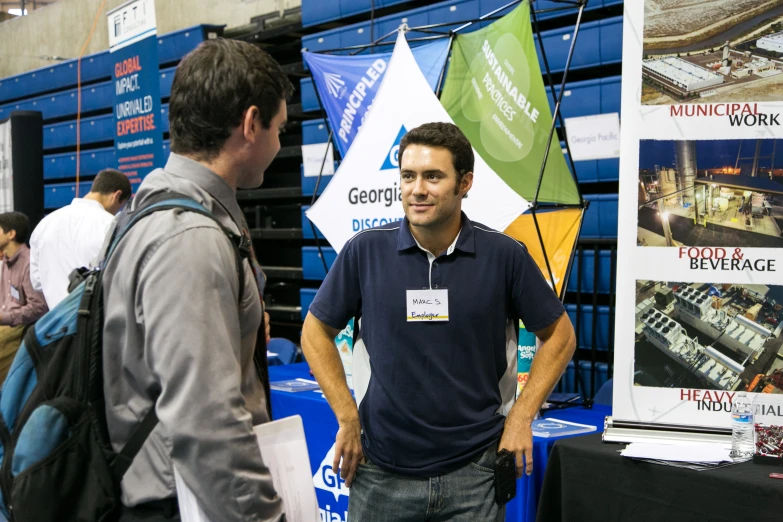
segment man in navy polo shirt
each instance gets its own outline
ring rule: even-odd
[[[504,520],[505,508],[495,503],[493,467],[498,451],[504,448],[516,456],[517,474],[532,472],[532,420],[564,370],[576,346],[573,329],[563,307],[524,246],[508,236],[469,220],[461,210],[461,202],[472,186],[474,157],[470,142],[454,124],[430,123],[411,130],[402,139],[399,150],[404,221],[357,233],[343,248],[314,300],[304,324],[302,342],[303,351],[339,422],[333,470],[342,462],[341,474],[351,488],[348,516],[352,522],[416,520]],[[358,408],[348,388],[334,338],[353,316],[361,319],[361,337],[372,373],[363,379],[355,364],[354,381],[357,385]],[[541,341],[523,395],[515,403],[518,322],[520,318]]]

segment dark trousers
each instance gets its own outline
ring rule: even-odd
[[[118,522],[180,522],[180,518],[177,501],[176,499],[165,499],[143,504],[130,508],[124,508],[121,516]]]

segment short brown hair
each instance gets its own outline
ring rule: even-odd
[[[268,129],[274,116],[278,113],[281,101],[287,101],[293,93],[294,88],[279,64],[268,53],[249,43],[219,38],[203,42],[186,56],[177,67],[173,81],[169,105],[171,152],[190,155],[201,161],[208,161],[216,158],[232,131],[241,123],[244,112],[253,104],[258,107],[263,128]]]
[[[20,244],[26,243],[28,238],[30,225],[29,218],[24,214],[20,212],[8,212],[4,213],[0,213],[0,229],[6,234],[13,230],[16,232],[15,241]]]
[[[471,144],[462,131],[455,124],[442,122],[433,122],[424,124],[407,132],[401,140],[398,156],[401,160],[404,150],[410,145],[421,145],[446,149],[451,153],[453,165],[457,173],[457,180],[458,186],[466,173],[473,171],[475,158]]]
[[[100,171],[93,181],[90,192],[106,195],[112,194],[117,191],[121,191],[121,201],[126,201],[131,195],[132,190],[130,182],[127,176],[121,171],[114,169],[105,169]]]

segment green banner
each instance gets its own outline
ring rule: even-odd
[[[552,116],[538,62],[529,15],[529,4],[526,0],[505,17],[478,31],[456,37],[441,100],[449,114],[466,135],[478,153],[509,186],[528,201],[533,202],[552,122]],[[555,132],[550,150],[539,196],[539,201],[569,204],[579,204],[578,189],[570,173]]]

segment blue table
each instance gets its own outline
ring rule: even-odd
[[[334,440],[338,427],[334,415],[320,391],[305,391],[292,393],[273,390],[271,400],[274,419],[300,414],[303,421],[315,486],[322,520],[332,522],[345,522],[347,518],[348,500],[348,491],[341,478],[331,471]],[[517,497],[507,505],[506,520],[517,522],[535,521],[539,495],[541,491],[548,456],[556,438],[544,438],[534,437],[534,470],[531,476],[524,476],[517,482]],[[550,412],[546,416],[568,421],[597,426],[601,431],[605,416],[612,414],[609,407],[595,405],[592,409],[574,408]],[[312,380],[307,363],[269,367],[270,382],[301,378]]]

